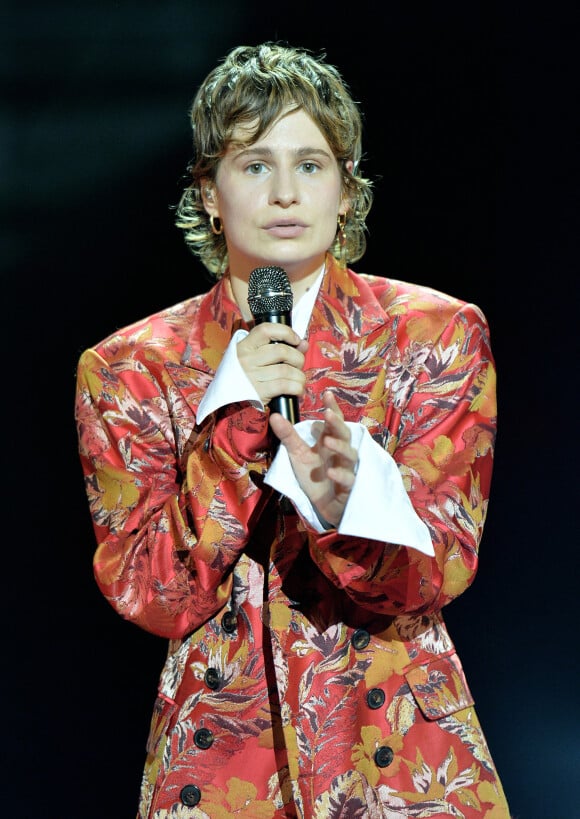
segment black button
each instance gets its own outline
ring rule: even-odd
[[[394,753],[390,747],[386,746],[382,746],[375,751],[374,758],[375,762],[379,768],[384,768],[390,765],[394,757]]]
[[[209,437],[204,441],[203,446],[203,450],[206,452],[208,452],[210,448],[210,439]]]
[[[228,611],[224,613],[221,623],[223,629],[226,633],[230,634],[236,631],[237,627],[237,618],[236,614],[232,611]]]
[[[182,804],[191,807],[195,806],[201,801],[201,790],[195,785],[190,784],[183,787],[180,793],[180,797]]]
[[[210,748],[214,741],[214,735],[209,729],[201,728],[196,731],[194,735],[194,742],[197,747],[201,749],[205,750]]]
[[[214,668],[210,667],[205,671],[204,679],[206,684],[210,689],[215,690],[219,688],[220,684],[220,677],[219,672]]]
[[[360,650],[365,649],[368,645],[370,641],[370,636],[369,632],[364,629],[357,629],[353,634],[351,640],[352,644],[356,650]]]
[[[385,700],[385,694],[383,690],[379,688],[374,688],[368,691],[366,698],[369,708],[375,710],[379,708],[384,704]]]

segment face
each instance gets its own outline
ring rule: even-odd
[[[252,269],[265,265],[277,265],[285,269],[291,281],[296,281],[320,269],[325,255],[336,234],[338,213],[346,213],[348,205],[341,192],[341,173],[336,159],[320,129],[303,110],[286,113],[255,144],[243,145],[249,133],[240,129],[234,132],[234,139],[218,168],[215,183],[207,191],[207,184],[202,187],[205,207],[208,213],[219,217],[224,227],[232,277],[247,280]]]

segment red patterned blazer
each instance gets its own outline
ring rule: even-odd
[[[83,353],[79,362],[76,413],[86,487],[98,545],[93,561],[100,591],[121,616],[170,641],[152,719],[138,815],[144,817],[305,817],[508,817],[508,807],[458,658],[440,610],[469,587],[475,575],[490,486],[496,419],[495,372],[486,321],[479,308],[425,287],[343,270],[330,256],[310,321],[305,369],[307,390],[300,402],[301,419],[318,418],[323,390],[332,389],[347,421],[360,422],[396,462],[411,502],[431,533],[435,558],[396,543],[315,532],[288,501],[262,482],[273,451],[267,413],[244,402],[228,404],[197,425],[196,411],[234,330],[245,325],[222,280],[209,291],[125,328]],[[368,508],[363,513],[380,517],[381,509]]]

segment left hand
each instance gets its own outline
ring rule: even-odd
[[[270,414],[270,426],[274,433],[286,448],[295,474],[299,484],[322,519],[332,526],[338,526],[355,479],[355,474],[358,458],[357,452],[351,445],[350,431],[331,391],[326,391],[322,397],[325,408],[323,421],[316,421],[312,428],[317,442],[312,446],[307,445],[297,432],[291,422],[278,413]]]

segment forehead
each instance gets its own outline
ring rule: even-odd
[[[274,121],[256,140],[255,136],[258,126],[257,121],[237,125],[234,129],[230,141],[230,147],[235,150],[241,148],[266,146],[273,147],[277,145],[301,147],[307,145],[324,149],[331,153],[331,149],[322,131],[316,122],[303,110],[288,106]]]

